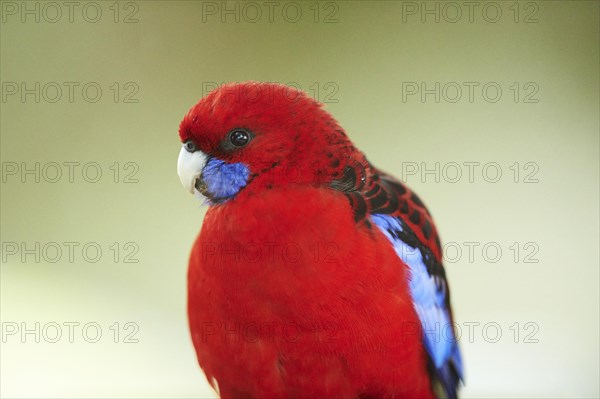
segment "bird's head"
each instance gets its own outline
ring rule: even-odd
[[[178,173],[184,187],[192,193],[198,192],[208,198],[210,204],[219,204],[233,198],[243,189],[254,192],[289,184],[322,185],[340,176],[345,165],[356,151],[342,129],[329,113],[324,110],[321,104],[295,88],[278,84],[248,82],[224,85],[208,94],[191,109],[180,124],[179,133],[183,145],[178,160]]]

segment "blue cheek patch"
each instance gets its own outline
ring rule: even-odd
[[[211,203],[222,203],[234,196],[247,184],[250,173],[249,169],[244,163],[235,163],[231,164],[215,158],[210,158],[203,169],[202,178],[206,184],[211,198]]]

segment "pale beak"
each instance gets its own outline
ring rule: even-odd
[[[187,191],[193,194],[197,181],[200,177],[207,157],[203,152],[198,150],[191,153],[182,147],[178,157],[177,170],[181,183]]]

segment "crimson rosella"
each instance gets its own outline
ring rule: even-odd
[[[202,98],[185,116],[178,131],[182,144],[177,166],[182,185],[209,204],[202,226],[190,256],[188,278],[188,315],[192,339],[200,365],[212,385],[222,398],[408,398],[455,397],[462,375],[462,363],[455,336],[439,237],[427,207],[406,185],[374,167],[352,143],[336,120],[316,101],[297,89],[278,84],[249,82],[224,85]]]

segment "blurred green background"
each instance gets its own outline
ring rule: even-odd
[[[186,326],[186,273],[188,253],[206,210],[180,186],[175,167],[179,147],[177,127],[184,114],[208,89],[225,82],[251,80],[291,83],[323,102],[374,164],[405,179],[425,200],[435,217],[449,256],[446,265],[467,373],[463,397],[599,397],[599,213],[599,3],[595,1],[451,2],[248,2],[154,1],[49,3],[1,1],[1,241],[1,397],[213,397],[198,366]]]

